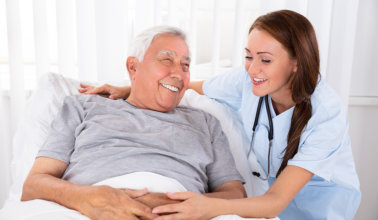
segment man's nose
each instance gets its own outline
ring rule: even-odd
[[[174,65],[173,66],[171,70],[171,74],[170,72],[171,77],[177,78],[179,80],[183,80],[184,76],[184,72],[182,68],[181,63],[177,63]]]

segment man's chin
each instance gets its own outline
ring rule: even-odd
[[[174,100],[167,101],[160,103],[161,110],[159,111],[163,112],[167,112],[172,110],[177,107],[180,102],[182,98],[178,99],[180,100],[176,100],[172,101]]]

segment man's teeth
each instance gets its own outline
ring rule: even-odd
[[[266,79],[253,78],[254,81],[258,82],[262,82],[268,80]]]
[[[176,87],[166,84],[161,83],[162,86],[174,92],[177,92],[179,89]]]

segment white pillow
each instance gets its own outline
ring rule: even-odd
[[[39,80],[37,90],[32,94],[27,103],[25,112],[13,139],[13,156],[11,164],[12,186],[11,186],[9,198],[12,200],[19,200],[21,196],[22,188],[23,183],[34,162],[35,156],[46,139],[51,123],[63,102],[64,97],[68,95],[73,95],[78,93],[79,82],[71,79],[65,78],[58,74],[49,73],[42,76]]]
[[[17,130],[13,140],[13,156],[11,166],[12,184],[8,200],[19,201],[21,196],[23,183],[34,162],[35,156],[47,137],[50,125],[62,105],[65,96],[70,95],[78,94],[79,81],[63,77],[59,74],[47,73],[39,80],[37,89],[32,95],[28,101],[25,113]],[[180,104],[190,106],[201,109],[212,114],[220,120],[223,129],[228,138],[237,167],[239,171],[246,181],[245,188],[249,196],[262,194],[267,187],[260,183],[251,183],[257,179],[250,174],[250,170],[246,155],[246,147],[249,143],[244,131],[238,114],[226,106],[208,98],[200,95],[192,90],[188,90]],[[259,167],[258,163],[254,163]]]

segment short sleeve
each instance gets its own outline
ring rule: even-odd
[[[208,178],[208,183],[210,191],[212,191],[217,187],[227,182],[232,181],[238,180],[244,183],[244,180],[241,176],[237,170],[234,159],[230,150],[229,143],[226,136],[222,131],[221,126],[219,122],[214,116],[208,115],[207,122],[209,126],[211,137],[211,141],[213,152],[214,157],[213,162],[207,166],[206,171]]]
[[[244,67],[239,67],[218,75],[205,81],[202,88],[205,95],[218,101],[226,104],[235,110],[239,109],[241,105],[243,86],[244,81],[247,74]]]
[[[82,106],[80,102],[78,101],[77,96],[67,96],[64,101],[63,105],[55,119],[53,121],[51,125],[50,131],[46,141],[38,152],[37,157],[48,157],[60,160],[66,163],[69,163],[71,155],[74,149],[75,144],[76,130],[79,125],[82,121],[84,115]]]
[[[313,115],[301,137],[300,143],[301,143],[297,153],[288,163],[288,165],[294,165],[303,168],[328,181],[331,179],[335,165],[335,163],[339,162],[340,155],[343,150],[343,145],[349,144],[348,125],[346,114],[340,106],[335,105],[331,109],[321,108],[317,109],[317,114]]]

